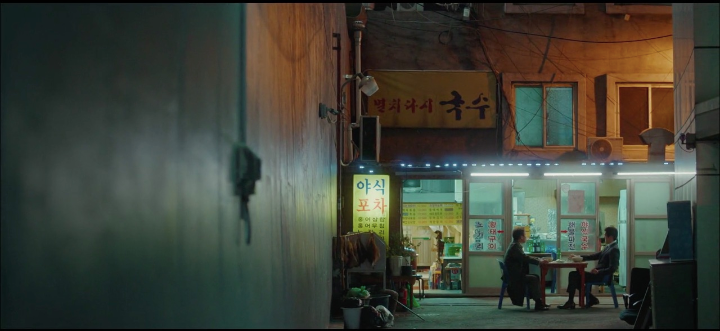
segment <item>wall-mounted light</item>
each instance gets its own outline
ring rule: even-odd
[[[340,90],[342,90],[346,84],[350,82],[354,79],[360,77],[359,87],[362,92],[368,96],[370,96],[377,92],[379,88],[373,76],[366,76],[361,73],[358,73],[353,75],[345,75],[346,81],[341,87]]]

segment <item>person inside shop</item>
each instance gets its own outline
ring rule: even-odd
[[[440,259],[443,255],[444,249],[444,242],[442,236],[442,232],[438,230],[434,231],[436,235],[436,241],[437,251],[438,255],[437,260],[438,263],[442,263]]]
[[[582,257],[582,261],[598,260],[597,266],[589,272],[585,272],[585,282],[598,282],[603,280],[605,276],[612,276],[618,268],[619,264],[620,252],[617,241],[618,230],[612,226],[604,228],[604,241],[606,245],[602,251],[588,255],[571,255],[571,259],[578,256]],[[557,307],[560,309],[575,309],[574,296],[575,291],[579,289],[581,280],[578,271],[571,271],[568,277],[568,286],[567,290],[569,294],[568,301],[564,304]],[[586,308],[599,304],[599,299],[590,293],[588,302]],[[585,298],[579,298],[580,301]]]
[[[535,310],[541,311],[548,310],[549,306],[544,303],[541,297],[540,280],[539,276],[534,274],[529,274],[529,263],[536,264],[547,263],[546,260],[529,256],[525,254],[522,246],[527,240],[524,228],[519,226],[514,228],[512,233],[513,241],[509,246],[505,254],[504,261],[508,274],[503,276],[508,284],[507,291],[513,304],[519,306],[523,306],[526,286],[528,287],[532,298],[535,302]]]

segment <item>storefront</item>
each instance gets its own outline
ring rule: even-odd
[[[556,163],[509,163],[418,165],[404,164],[393,167],[390,177],[398,177],[403,189],[390,191],[399,193],[402,207],[400,222],[404,235],[411,237],[417,246],[419,272],[435,287],[439,293],[470,295],[495,295],[499,294],[501,272],[497,260],[502,258],[512,239],[511,231],[514,226],[525,226],[529,231],[529,240],[525,246],[528,252],[557,253],[564,257],[573,254],[589,254],[602,249],[603,229],[608,226],[618,227],[621,258],[615,282],[620,290],[629,283],[628,274],[632,267],[648,267],[648,261],[663,244],[667,231],[666,204],[670,199],[673,188],[673,164],[668,162],[657,164],[589,163],[562,164]],[[556,292],[563,293],[569,269],[563,269],[557,277]],[[433,277],[433,272],[441,270],[444,264],[446,273]],[[438,243],[444,254],[438,257]]]

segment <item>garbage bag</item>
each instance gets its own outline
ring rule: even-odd
[[[392,327],[394,323],[394,317],[391,312],[387,308],[382,305],[377,305],[376,308],[380,315],[382,320],[382,325],[378,325],[381,327]]]

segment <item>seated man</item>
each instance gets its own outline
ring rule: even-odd
[[[506,280],[508,284],[507,291],[513,304],[522,306],[524,301],[526,284],[529,287],[531,296],[535,302],[535,310],[548,310],[549,306],[542,301],[541,297],[539,276],[534,274],[529,274],[529,263],[537,264],[542,263],[547,263],[547,261],[525,255],[522,244],[527,241],[523,227],[517,227],[512,231],[513,241],[509,246],[504,257],[504,261],[508,274]]]
[[[598,260],[597,266],[588,273],[586,271],[585,278],[585,282],[598,282],[603,280],[605,276],[610,275],[610,278],[618,268],[619,264],[620,253],[616,239],[619,231],[614,227],[610,226],[604,229],[604,238],[606,246],[602,251],[589,255],[581,255],[583,261]],[[571,271],[568,277],[568,286],[567,290],[569,294],[568,302],[558,307],[560,309],[575,309],[574,296],[575,291],[579,289],[580,285],[580,274],[576,271]],[[588,302],[585,308],[589,308],[594,305],[599,304],[599,299],[590,294],[589,304]],[[571,255],[572,258],[579,255]],[[579,298],[579,300],[584,300],[584,298]]]

